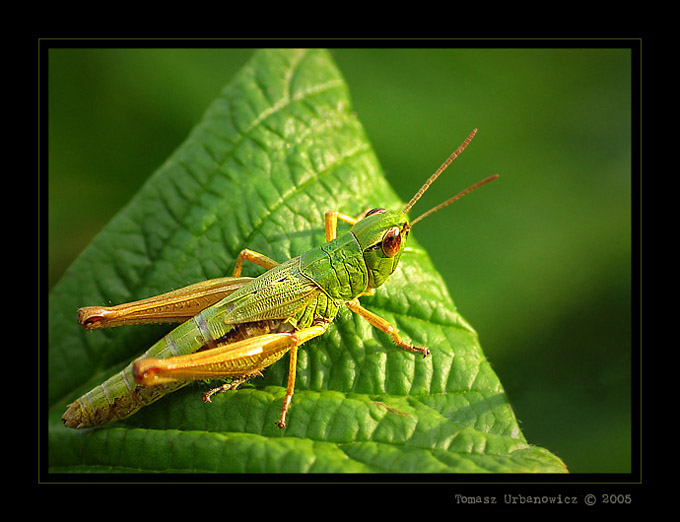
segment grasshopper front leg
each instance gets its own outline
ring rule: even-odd
[[[390,335],[396,344],[403,349],[414,353],[418,352],[426,356],[431,353],[428,348],[413,345],[404,341],[399,335],[395,327],[386,320],[364,308],[360,305],[358,297],[346,303],[346,305],[349,309],[363,317],[372,325],[382,331]],[[365,217],[366,212],[361,213],[357,218],[353,218],[336,210],[325,212],[325,228],[327,242],[336,238],[337,230],[337,221],[340,220],[353,225]],[[369,296],[374,294],[375,288],[369,288],[360,295],[365,295]]]
[[[345,304],[351,310],[364,318],[373,326],[386,333],[391,336],[396,344],[403,349],[414,353],[418,352],[422,354],[424,357],[430,354],[430,350],[425,347],[415,346],[404,341],[399,335],[395,327],[385,319],[362,307],[357,299],[353,299]]]
[[[331,241],[337,238],[337,223],[338,219],[352,225],[356,224],[360,220],[362,216],[355,218],[342,213],[336,210],[325,212],[325,225],[326,241]]]

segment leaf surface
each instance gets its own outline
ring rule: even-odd
[[[144,351],[171,328],[159,326],[131,326],[86,333],[75,323],[79,306],[128,302],[203,280],[232,274],[237,254],[246,247],[283,262],[324,241],[323,215],[333,208],[354,216],[369,207],[401,208],[401,201],[387,182],[359,121],[352,111],[347,86],[327,52],[318,50],[259,50],[210,107],[189,136],[71,266],[49,297],[49,465],[52,472],[390,473],[566,472],[564,464],[548,451],[526,443],[499,380],[484,357],[474,330],[458,313],[442,279],[413,237],[397,271],[373,297],[362,298],[363,305],[395,324],[404,337],[432,349],[427,359],[396,348],[390,338],[344,308],[325,335],[306,344],[299,354],[296,390],[285,431],[276,427],[287,380],[287,356],[240,390],[215,395],[211,404],[201,402],[201,395],[210,385],[194,383],[145,408],[130,418],[96,429],[74,430],[63,427],[61,417],[67,404],[114,373]],[[257,275],[263,270],[246,264],[243,275]]]

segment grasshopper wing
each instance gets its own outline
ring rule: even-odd
[[[318,285],[303,275],[300,270],[300,257],[285,262],[269,270],[215,305],[224,313],[224,321],[229,324],[234,324],[273,319],[286,319],[292,316],[318,295],[321,290]]]

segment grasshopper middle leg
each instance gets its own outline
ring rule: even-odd
[[[234,377],[231,381],[220,386],[212,389],[205,393],[202,398],[203,402],[211,402],[211,397],[216,394],[225,392],[230,390],[234,390],[251,379],[255,377],[263,377],[262,371],[258,370],[255,372],[238,377]]]
[[[233,277],[240,277],[244,260],[247,260],[253,263],[268,269],[274,268],[279,263],[264,255],[249,249],[243,249],[239,254],[236,261]]]

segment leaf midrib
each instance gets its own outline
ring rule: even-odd
[[[300,101],[324,91],[324,89],[315,86],[292,97],[288,96],[274,110],[267,112],[266,116],[258,115],[245,133],[240,133],[238,139],[234,141],[224,155],[221,161],[214,161],[218,165],[224,165],[228,160],[233,158],[235,152],[243,141],[249,137],[251,133],[270,118],[286,108],[293,102]],[[184,213],[180,216],[175,218],[177,224],[163,243],[163,248],[151,250],[147,248],[147,256],[150,262],[147,268],[140,272],[139,280],[145,280],[145,275],[152,270],[156,260],[163,258],[163,254],[172,243],[172,239],[182,230],[186,229],[185,223],[188,215],[192,212],[193,206],[189,205]],[[247,247],[247,243],[263,228],[269,218],[273,215],[273,211],[265,214],[259,224],[254,227],[248,238],[244,240],[239,251]],[[286,194],[285,198],[281,198],[276,207],[277,208],[284,204],[286,200],[295,196],[301,189],[318,180],[320,176],[316,175],[302,185]],[[209,191],[210,181],[214,180],[219,174],[219,168],[215,168],[212,172],[208,173],[208,183],[201,183],[197,178],[193,178],[203,192]],[[325,88],[329,90],[343,85],[341,81],[335,81],[324,84]],[[363,145],[352,153],[358,156],[361,152],[369,152],[369,148]],[[211,120],[204,120],[194,132],[198,131]],[[218,221],[216,215],[206,231]],[[212,156],[212,152],[204,147],[199,140],[197,144],[202,147]],[[234,259],[239,252],[230,252]],[[292,70],[299,64],[301,60],[290,69]],[[189,175],[190,170],[185,169]],[[329,168],[327,172],[333,171]],[[346,160],[348,156],[342,159]]]

